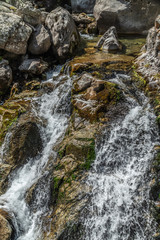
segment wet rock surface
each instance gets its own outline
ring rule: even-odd
[[[43,171],[42,175],[26,192],[25,199],[30,210],[34,212],[38,211],[37,204],[40,200],[40,191],[45,193],[47,187],[49,196],[44,196],[39,207],[43,208],[47,201],[49,210],[45,213],[43,225],[49,227],[42,237],[45,240],[67,240],[82,239],[84,232],[83,224],[81,224],[80,218],[86,205],[90,203],[89,194],[91,190],[86,184],[86,179],[90,168],[95,158],[95,142],[101,134],[103,127],[108,125],[116,121],[118,116],[125,114],[128,110],[122,98],[122,88],[108,80],[113,80],[117,73],[123,74],[130,71],[132,62],[137,53],[127,52],[127,56],[122,51],[120,55],[114,54],[109,54],[109,50],[121,50],[121,46],[118,40],[114,27],[99,40],[98,48],[102,47],[102,51],[98,51],[95,47],[97,39],[85,47],[83,56],[78,56],[67,65],[60,71],[71,75],[73,86],[68,98],[72,100],[72,109],[68,127],[62,139],[58,139],[58,143],[51,152],[48,163]],[[19,87],[15,84],[12,89],[8,100],[3,103],[0,107],[0,127],[2,130],[0,134],[0,145],[8,131],[12,134],[8,139],[8,147],[3,153],[2,159],[4,162],[0,164],[0,193],[3,194],[6,190],[10,173],[12,174],[16,167],[22,166],[27,162],[29,158],[35,157],[42,151],[43,145],[38,125],[39,121],[32,115],[30,110],[32,97],[36,96],[37,91],[40,87],[39,76],[37,81],[34,76],[45,72],[48,66],[39,56],[38,60],[33,56],[24,56],[24,61],[20,67],[20,71],[25,73],[19,76],[29,75],[31,81],[26,83],[25,89],[23,84]],[[78,26],[84,28],[88,27],[88,32],[95,33],[97,26],[93,19],[84,14],[76,15],[71,16],[65,9],[58,8],[49,13],[33,8],[32,4],[26,6],[27,2],[22,6],[19,1],[15,1],[14,6],[23,7],[17,11],[20,17],[12,13],[17,9],[10,9],[10,6],[2,6],[2,12],[4,10],[10,13],[13,17],[9,21],[12,27],[19,20],[13,31],[20,31],[21,25],[25,26],[23,31],[33,32],[27,35],[25,44],[22,47],[25,54],[28,45],[29,54],[38,55],[44,54],[49,50],[51,45],[53,49],[52,57],[56,57],[60,61],[64,61],[74,54],[79,45],[80,38],[75,24],[73,18]],[[151,55],[155,59],[159,59],[159,32],[160,22],[157,17],[154,30],[152,29],[147,40],[147,56]],[[107,12],[108,25],[113,22],[117,24],[117,13],[120,20],[124,20],[123,12],[127,11],[122,5],[128,6],[131,1],[112,1],[112,3],[118,2],[119,9],[115,11]],[[8,220],[0,213],[0,229],[2,224],[3,231],[0,230],[0,239],[10,239],[12,233],[8,224]],[[51,93],[55,88],[58,77],[54,77],[53,81],[42,82],[42,89],[39,94]],[[57,1],[37,1],[37,6],[45,6],[51,10],[56,6]],[[148,85],[148,89],[152,90],[152,94],[158,93],[159,88],[157,82],[151,81]],[[88,2],[75,1],[72,5],[81,3],[80,9],[85,8],[89,4],[88,12],[92,7],[92,1]],[[12,34],[5,37],[11,36],[13,43],[18,45],[23,39],[18,37],[18,41]],[[62,74],[58,84],[65,84],[67,77]],[[129,24],[122,21],[121,25],[117,25],[119,29]],[[102,18],[98,20],[100,32]],[[159,60],[156,60],[155,65],[158,69]],[[45,126],[48,123],[42,120],[41,124]],[[137,29],[138,18],[133,30]],[[15,54],[21,54],[20,47]],[[131,84],[131,80],[127,79],[129,87]],[[127,28],[133,31],[132,24],[130,29],[128,25]],[[104,8],[102,12],[106,14],[104,4]],[[4,49],[15,53],[15,50],[9,50]],[[129,90],[134,92],[135,88]],[[13,19],[17,19],[11,24]],[[105,18],[102,13],[101,17]],[[11,34],[9,30],[7,34]],[[10,72],[8,68],[7,73]]]
[[[96,120],[100,117],[103,117],[103,113],[106,112],[109,107],[110,104],[114,104],[116,101],[118,94],[120,95],[120,93],[117,88],[116,90],[116,85],[112,84],[112,83],[95,78],[88,74],[83,74],[83,75],[78,78],[78,79],[74,81],[74,86],[72,91],[74,95],[73,94],[73,99],[72,101],[73,105],[78,111],[81,117],[83,117],[91,121]]]
[[[17,124],[14,128],[12,134],[12,135],[9,141],[8,151],[6,151],[5,162],[10,164],[14,166],[17,165],[21,165],[25,163],[29,158],[32,158],[36,156],[42,149],[42,142],[38,126],[34,119],[29,119],[29,117],[24,115],[22,115],[19,120]]]

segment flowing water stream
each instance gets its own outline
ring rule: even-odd
[[[58,76],[54,81],[55,88],[52,93],[48,94],[44,94],[39,98],[35,99],[33,102],[33,108],[34,112],[40,120],[45,121],[45,127],[41,126],[41,132],[43,143],[44,148],[42,153],[34,159],[29,159],[27,164],[25,165],[13,174],[10,180],[10,186],[6,193],[0,197],[0,208],[1,208],[12,214],[13,223],[16,231],[15,240],[36,240],[40,238],[41,234],[41,216],[45,214],[48,210],[49,192],[49,186],[47,184],[41,189],[37,192],[36,212],[32,212],[27,205],[25,199],[26,193],[31,186],[38,181],[41,177],[46,175],[48,171],[44,171],[46,165],[50,156],[54,159],[56,157],[56,153],[52,150],[54,146],[64,134],[68,124],[68,120],[70,112],[70,100],[71,80],[69,77],[65,76],[58,77],[59,69],[50,75]],[[38,107],[34,108],[34,101]],[[52,78],[47,81],[53,82]]]
[[[86,231],[86,235],[85,240],[149,240],[153,239],[153,235],[156,228],[155,224],[150,215],[150,209],[149,184],[151,180],[151,165],[154,158],[154,148],[157,143],[158,145],[158,130],[156,124],[155,116],[150,105],[149,106],[148,99],[142,94],[138,93],[138,99],[135,98],[126,94],[129,111],[125,117],[111,124],[110,129],[105,131],[103,136],[97,149],[97,156],[88,179],[88,183],[92,188],[92,194],[91,201],[88,208],[89,215],[85,221]],[[122,88],[127,89],[124,80],[126,81],[127,76],[119,75],[112,81],[120,84]]]
[[[149,185],[152,178],[150,169],[155,154],[154,149],[155,145],[159,143],[158,132],[154,114],[147,98],[141,93],[131,93],[126,84],[130,80],[128,76],[118,74],[111,81],[117,84],[123,89],[128,109],[126,116],[119,118],[111,124],[111,126],[105,130],[99,144],[97,144],[96,151],[96,159],[89,174],[88,183],[92,190],[91,199],[87,211],[88,213],[87,218],[83,219],[85,227],[85,240],[152,240],[156,226],[150,214],[150,208]],[[0,207],[11,214],[16,232],[13,240],[35,240],[42,239],[41,234],[42,216],[49,211],[49,199],[50,193],[49,184],[45,180],[49,173],[46,168],[50,155],[54,160],[56,157],[56,152],[52,149],[63,136],[67,127],[70,114],[70,95],[72,82],[68,75],[58,75],[59,71],[61,67],[48,75],[48,82],[54,83],[54,90],[50,93],[46,93],[39,97],[33,99],[33,113],[41,120],[40,129],[43,142],[43,150],[41,154],[34,159],[28,159],[27,163],[12,174],[9,181],[9,187],[5,194],[0,197]],[[26,203],[26,192],[40,179],[44,179],[43,184],[37,189],[35,198],[36,206],[33,211]],[[2,162],[3,160],[3,152],[9,138],[9,134],[1,149]],[[56,77],[52,80],[52,74]]]

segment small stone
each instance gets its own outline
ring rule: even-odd
[[[40,75],[41,74],[48,68],[48,64],[45,62],[39,59],[27,59],[26,61],[25,59],[19,67],[19,69],[22,73],[23,72],[30,74]]]

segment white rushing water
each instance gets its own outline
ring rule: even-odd
[[[52,93],[44,93],[41,97],[34,100],[33,105],[34,107],[34,102],[36,102],[36,108],[33,108],[35,113],[39,119],[46,123],[44,127],[43,124],[40,128],[42,136],[43,142],[44,147],[42,153],[34,159],[30,159],[27,164],[18,170],[12,177],[10,182],[10,186],[6,193],[0,197],[0,208],[7,210],[11,214],[14,221],[14,228],[16,229],[16,233],[15,240],[35,240],[40,239],[41,235],[41,216],[45,214],[47,210],[48,206],[49,196],[48,192],[49,186],[45,185],[42,190],[41,188],[37,193],[36,200],[36,211],[32,211],[27,205],[25,199],[27,190],[43,176],[47,175],[47,171],[44,171],[46,165],[47,165],[49,157],[52,157],[53,161],[54,161],[56,154],[53,150],[54,145],[58,142],[65,132],[68,124],[68,120],[70,112],[70,101],[71,79],[66,76],[58,76],[59,70],[61,69],[56,69],[53,74],[49,72],[48,77],[51,78],[47,81],[54,83],[55,87]],[[54,81],[50,75],[57,76]]]
[[[152,111],[147,99],[142,95],[140,95],[142,104],[139,104],[138,101],[131,97],[128,97],[128,102],[129,112],[124,119],[113,123],[109,129],[107,129],[97,149],[97,156],[88,179],[88,183],[92,188],[91,200],[87,209],[87,217],[85,220],[86,235],[84,240],[149,240],[153,239],[155,224],[150,215],[150,210],[149,183],[151,179],[150,169],[152,161],[154,157],[154,148],[157,143],[158,145],[158,130],[156,124],[155,116]],[[126,82],[127,77],[121,75],[112,81],[118,81],[123,89],[125,84],[118,80],[124,79]]]
[[[91,200],[87,209],[87,216],[84,221],[85,229],[85,240],[152,240],[155,227],[155,225],[150,215],[150,208],[149,185],[151,178],[150,168],[154,155],[154,148],[158,141],[158,130],[155,121],[155,116],[152,111],[147,99],[141,94],[134,92],[134,97],[131,90],[127,89],[126,82],[130,81],[129,76],[117,75],[109,81],[119,84],[124,93],[124,95],[127,99],[128,112],[126,116],[121,118],[117,118],[110,127],[106,129],[96,149],[97,156],[88,178],[88,183],[92,188]],[[41,154],[34,159],[29,159],[28,162],[11,176],[9,187],[5,194],[0,197],[0,208],[7,210],[12,215],[14,226],[16,233],[13,240],[35,240],[44,239],[41,235],[41,216],[48,212],[50,184],[47,184],[49,172],[46,168],[50,156],[53,160],[57,157],[53,148],[62,137],[68,125],[68,121],[70,113],[70,101],[71,79],[66,76],[57,76],[61,67],[57,71],[48,73],[49,82],[53,83],[55,87],[51,93],[45,93],[40,97],[33,100],[33,112],[41,120],[40,130],[43,141],[43,150]],[[36,194],[34,198],[36,205],[33,209],[28,206],[26,202],[26,193],[37,181],[42,179],[42,183],[36,190]],[[1,157],[5,148],[5,142],[1,150]],[[7,141],[10,138],[8,134]],[[55,78],[51,79],[54,74]]]

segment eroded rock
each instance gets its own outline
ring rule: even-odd
[[[122,46],[118,39],[117,32],[116,33],[116,29],[113,25],[112,27],[110,27],[102,37],[101,37],[96,46],[96,48],[100,49],[101,48],[108,51],[109,52],[117,51],[122,49]]]
[[[46,25],[50,31],[52,39],[53,48],[53,52],[61,59],[63,60],[68,58],[72,55],[73,55],[79,43],[80,39],[76,26],[72,17],[68,11],[60,7],[58,7],[50,13],[48,15],[46,19]]]

